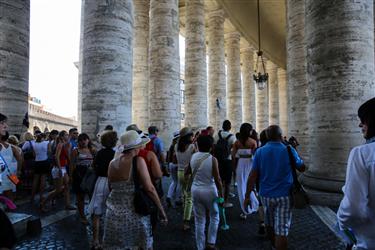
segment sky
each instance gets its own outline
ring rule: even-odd
[[[79,47],[81,12],[81,0],[31,0],[30,38],[30,58],[29,81],[29,92],[32,97],[38,98],[48,111],[58,115],[69,117],[77,117],[78,101],[78,70],[74,64],[79,59]],[[182,61],[184,58],[184,39],[180,35],[180,54]]]
[[[77,115],[78,75],[78,71],[74,64],[78,60],[79,52],[80,18],[81,4],[81,0],[31,0],[31,7],[30,34],[30,58],[29,81],[29,91],[30,95],[39,99],[47,108],[47,110],[59,115],[70,117]]]

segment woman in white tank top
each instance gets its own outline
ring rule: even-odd
[[[193,181],[191,189],[193,204],[193,208],[195,219],[195,231],[196,243],[198,250],[209,249],[215,249],[216,238],[220,219],[218,205],[216,201],[218,198],[222,198],[222,185],[219,172],[217,159],[210,154],[213,144],[213,138],[208,135],[206,136],[199,136],[197,140],[199,151],[193,155],[187,172],[192,173]],[[209,211],[210,221],[207,233],[207,246],[206,243],[205,231],[206,217],[206,211]]]

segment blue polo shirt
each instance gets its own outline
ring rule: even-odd
[[[293,183],[293,179],[289,157],[287,149],[287,146],[286,146],[280,142],[274,142],[270,141],[272,142],[267,142],[267,144],[256,151],[253,161],[253,170],[256,170],[258,173],[260,184],[260,196],[273,198],[278,197],[288,196],[290,194],[290,190]],[[303,164],[303,162],[294,148],[291,148],[295,159],[297,168],[301,167]]]
[[[153,140],[154,151],[156,154],[160,162],[160,155],[163,151],[164,153],[164,147],[163,142],[160,138],[153,134],[148,136],[152,140]]]

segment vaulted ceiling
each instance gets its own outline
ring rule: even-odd
[[[261,32],[261,43],[262,49],[266,57],[282,68],[286,69],[286,5],[285,0],[260,0]],[[224,9],[227,19],[224,26],[225,32],[231,32],[235,30],[239,31],[242,35],[241,47],[245,47],[248,46],[247,42],[254,47],[258,49],[258,34],[257,11],[257,0],[206,0],[206,6],[207,10],[214,9],[220,6]],[[180,12],[182,31],[184,34],[185,12],[184,8],[185,2],[180,0]]]

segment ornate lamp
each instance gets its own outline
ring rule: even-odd
[[[263,57],[263,53],[261,50],[260,28],[260,13],[259,0],[257,0],[258,21],[258,46],[257,57],[256,66],[254,71],[253,78],[254,82],[259,90],[263,90],[266,86],[268,83],[268,73],[266,73],[266,71]]]

